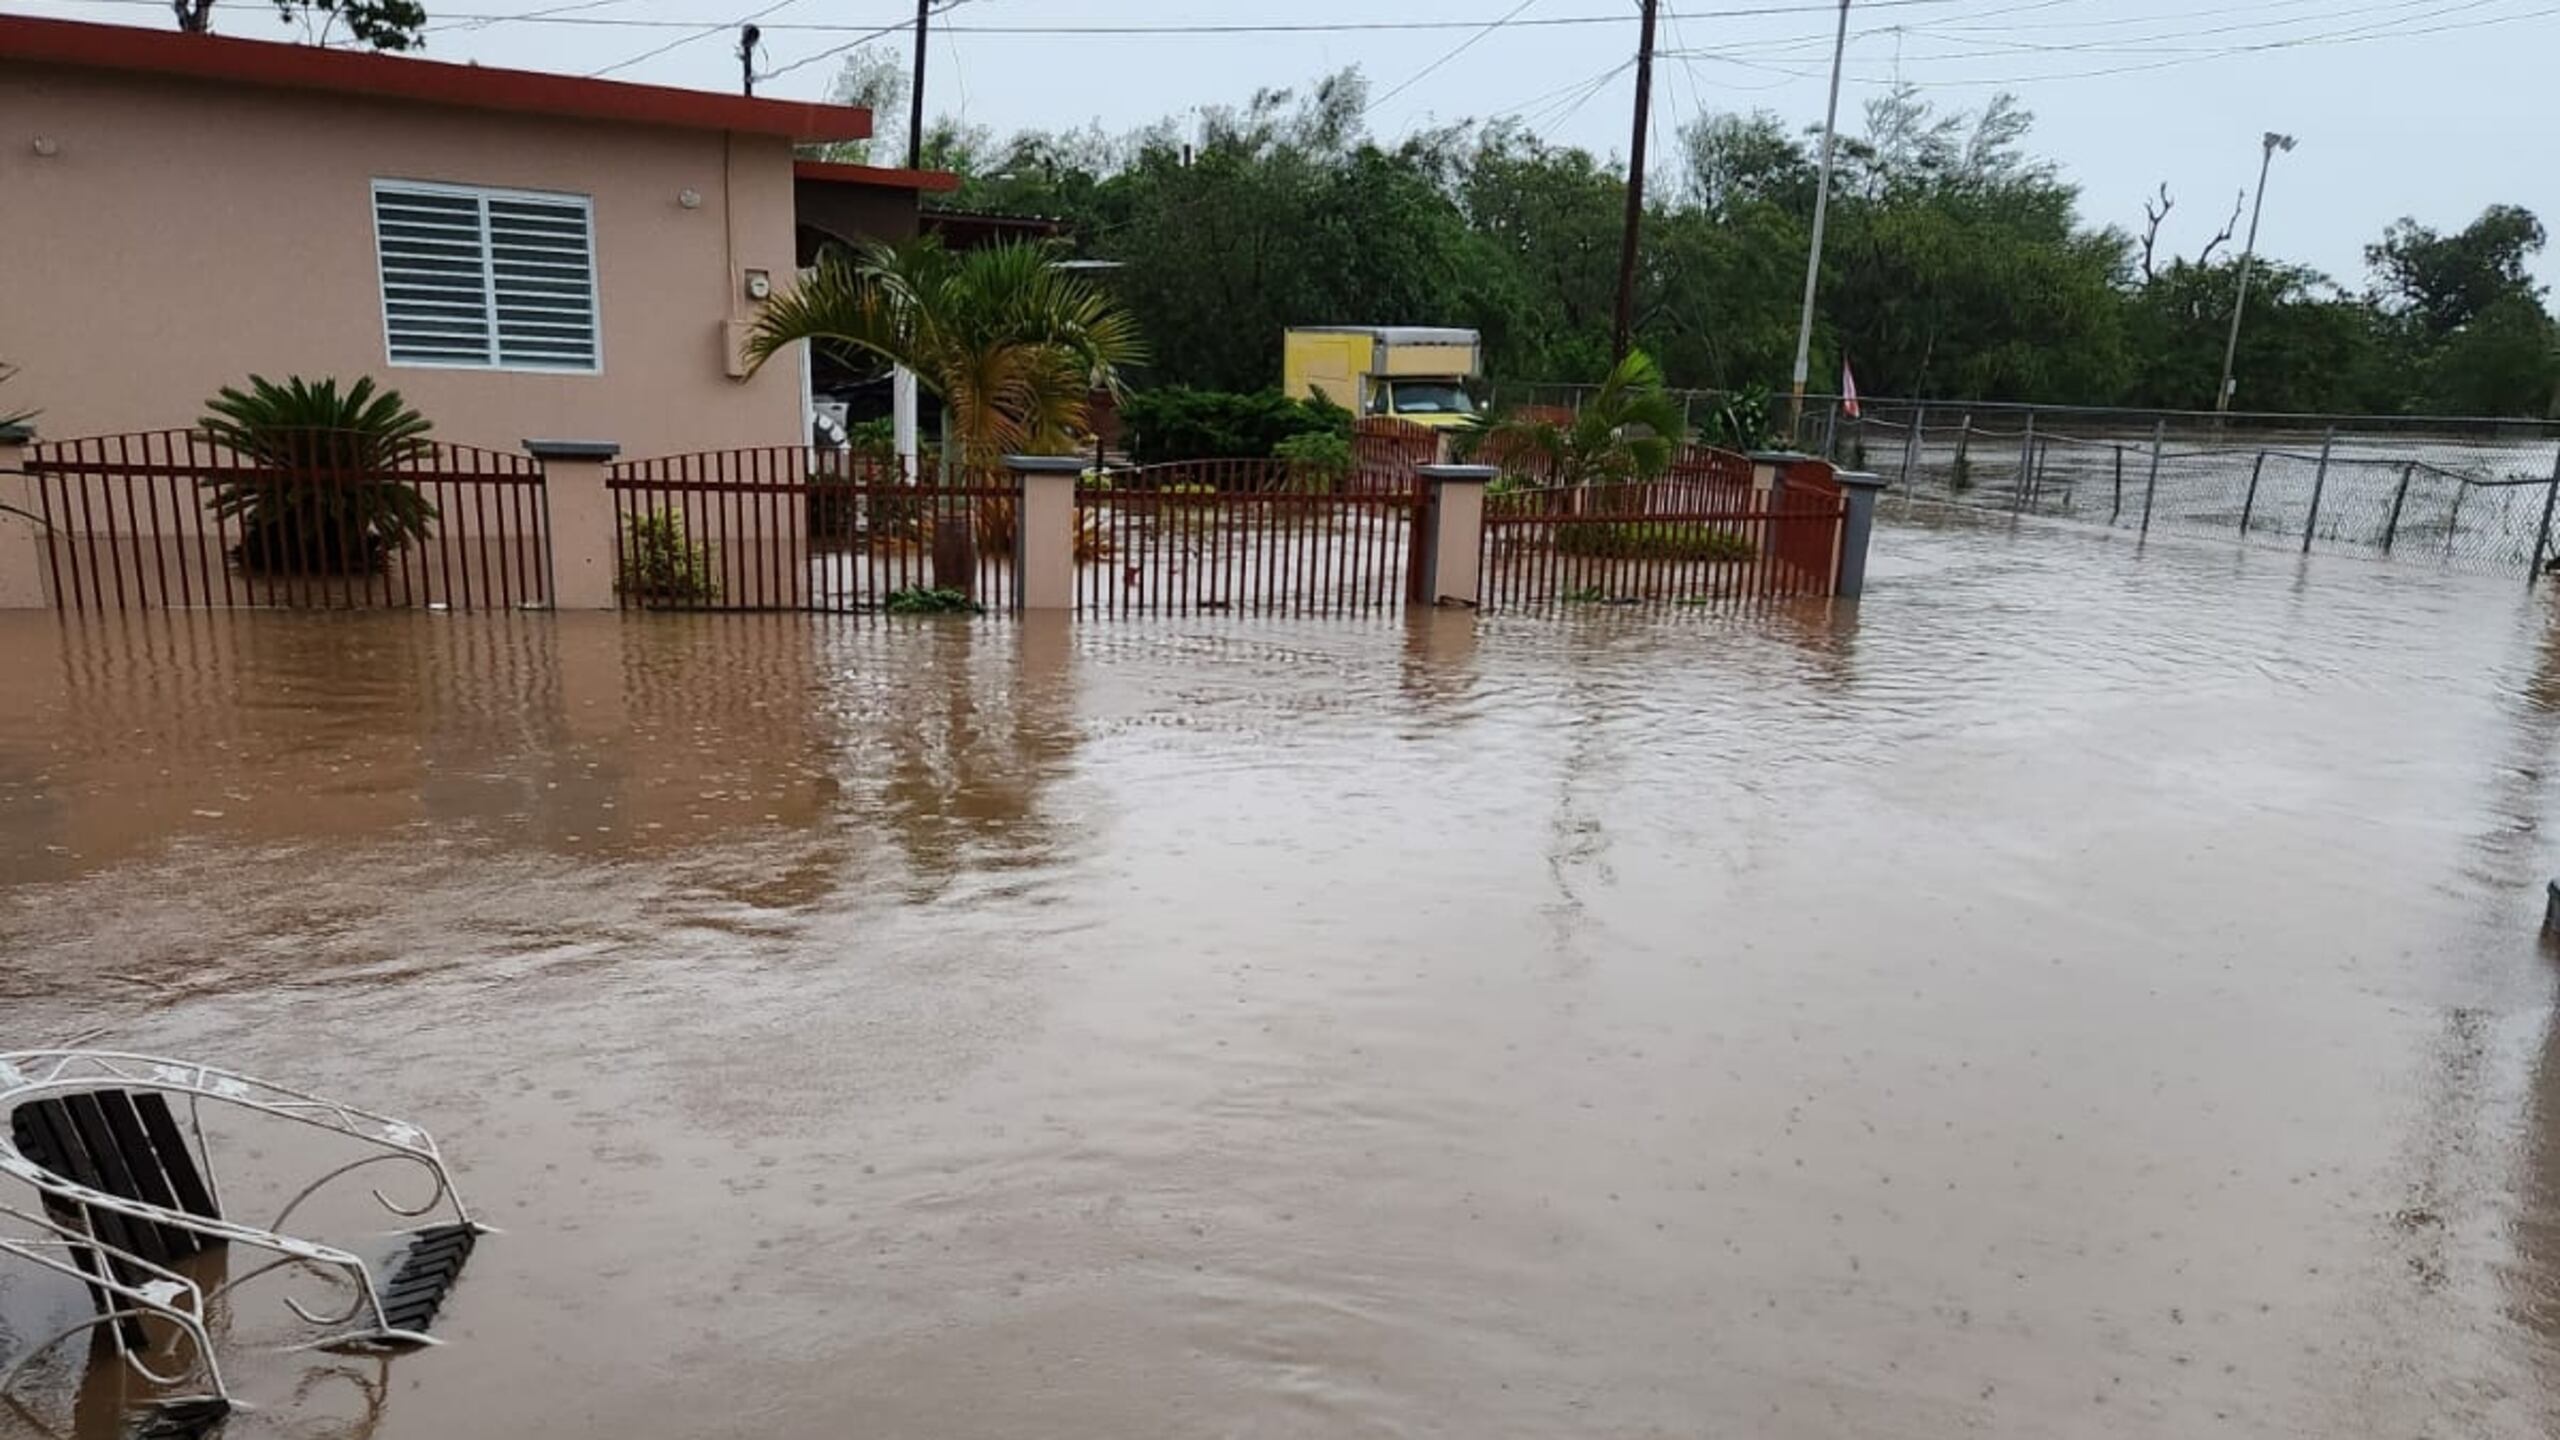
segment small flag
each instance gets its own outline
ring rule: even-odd
[[[1849,362],[1844,355],[1842,367],[1840,400],[1841,412],[1847,418],[1856,419],[1861,417],[1858,390]]]

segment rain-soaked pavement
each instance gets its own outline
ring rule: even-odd
[[[875,624],[809,617],[269,616],[0,621],[0,1048],[68,1038],[201,1057],[352,1097],[434,1127],[495,1224],[439,1327],[454,1343],[380,1364],[256,1352],[233,1365],[253,1412],[232,1435],[429,1437],[1850,1436],[2546,1436],[2560,1417],[2560,976],[2535,943],[2560,732],[2560,629],[2514,579],[2069,532],[1890,527],[1865,611],[1365,623]],[[33,1411],[66,1411],[72,1363],[37,1372]]]

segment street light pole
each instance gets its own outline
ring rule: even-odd
[[[2236,351],[2254,257],[2254,251],[2272,157],[2280,149],[2290,153],[2297,143],[2295,137],[2271,131],[2263,134],[2261,175],[2253,203],[2251,220],[2240,267],[2239,281],[2216,400],[2216,414],[2228,414],[2233,391]]]
[[[1807,263],[1798,336],[1792,374],[1789,437],[1800,434],[1809,369],[1811,335],[1834,160],[1837,108],[1840,94],[1847,25],[1851,0],[1841,0],[1818,176],[1818,187]]]

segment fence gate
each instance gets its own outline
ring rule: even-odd
[[[1828,595],[1834,588],[1846,504],[1826,465],[1813,475],[1800,463],[1769,491],[1754,491],[1745,460],[1738,469],[1725,465],[1651,482],[1526,488],[1488,496],[1482,543],[1482,603],[1486,609],[1523,609],[1575,602],[1614,605],[1710,603],[1745,599]]]
[[[1426,538],[1419,518],[1426,509],[1413,459],[1397,456],[1364,458],[1346,475],[1314,476],[1276,460],[1217,460],[1164,463],[1111,474],[1108,485],[1079,486],[1076,511],[1077,610],[1094,615],[1233,613],[1267,615],[1334,615],[1401,609],[1422,569],[1415,550]]]
[[[837,451],[786,446],[698,453],[618,463],[607,472],[616,525],[617,594],[623,608],[863,612],[951,604],[953,594],[986,611],[1010,611],[1015,598],[1016,483],[1006,474],[965,476],[955,485],[907,485],[889,464]]]
[[[422,441],[394,442],[340,432],[287,432],[261,438],[259,454],[237,452],[199,431],[169,430],[36,444],[24,460],[44,534],[44,581],[55,606],[71,610],[267,607],[346,608],[383,607],[507,608],[547,605],[550,596],[546,498],[541,465],[526,456]]]

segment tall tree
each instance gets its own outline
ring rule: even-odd
[[[286,25],[299,25],[313,44],[326,43],[337,25],[343,23],[354,39],[378,51],[402,52],[422,47],[427,14],[418,0],[274,0],[276,11]],[[170,0],[180,30],[190,33],[209,33],[214,0]]]
[[[2466,228],[2448,237],[2405,216],[2390,227],[2381,241],[2366,248],[2366,260],[2376,273],[2384,301],[2412,318],[2429,335],[2441,338],[2452,334],[2502,300],[2520,299],[2539,304],[2542,289],[2530,279],[2526,265],[2547,243],[2545,228],[2533,212],[2511,205],[2492,205]]]
[[[845,54],[827,93],[831,103],[868,109],[872,115],[872,134],[869,138],[811,147],[817,158],[845,163],[871,164],[875,156],[886,157],[892,163],[903,163],[905,153],[906,103],[911,84],[905,58],[887,49],[864,44]]]

